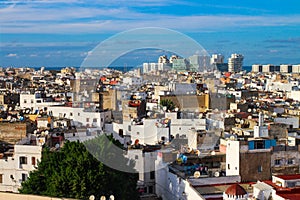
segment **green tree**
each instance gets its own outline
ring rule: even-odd
[[[160,101],[160,105],[163,107],[166,107],[166,110],[169,111],[173,111],[175,109],[175,105],[173,101],[169,99],[164,99]]]
[[[44,195],[56,197],[62,197],[82,199],[88,199],[90,195],[95,195],[96,199],[98,199],[103,195],[110,196],[112,193],[115,197],[115,199],[138,199],[138,193],[136,189],[136,185],[138,178],[138,173],[126,173],[109,167],[98,161],[94,156],[90,154],[87,148],[95,148],[98,152],[98,156],[109,156],[112,160],[114,159],[126,163],[128,168],[131,168],[131,172],[134,172],[133,168],[134,162],[129,160],[123,156],[116,157],[117,152],[109,151],[116,146],[121,147],[121,144],[110,136],[108,138],[110,142],[107,144],[107,137],[104,135],[88,141],[84,144],[79,142],[66,142],[62,148],[58,151],[53,152],[46,148],[43,150],[41,162],[39,162],[37,170],[31,172],[27,181],[23,182],[19,193],[29,194]]]

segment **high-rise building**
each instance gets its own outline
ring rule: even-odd
[[[224,56],[220,54],[212,54],[210,61],[211,66],[212,65],[225,63],[224,62]]]
[[[167,56],[165,55],[161,56],[160,56],[158,60],[158,63],[169,63],[169,60]]]
[[[194,55],[189,57],[190,69],[188,70],[193,71],[199,71],[203,72],[205,70],[210,70],[210,57],[205,55]]]
[[[243,59],[244,59],[243,55],[239,54],[235,54],[237,53],[233,54],[232,54],[230,58],[228,60],[228,71],[231,72],[238,72],[242,70],[243,63]]]
[[[212,54],[211,58],[210,59],[210,63],[212,67],[216,70],[223,71],[221,72],[226,71],[228,70],[228,64],[226,63],[224,63],[224,56],[220,54]]]

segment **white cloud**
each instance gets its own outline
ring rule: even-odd
[[[81,6],[82,0],[71,0],[66,3],[62,0],[34,0],[26,1],[27,4],[17,4],[24,1],[8,1],[2,1],[2,3],[15,3],[6,7],[0,9],[0,21],[2,33],[92,33],[117,32],[134,28],[154,26],[174,29],[182,31],[212,31],[226,28],[239,27],[279,26],[295,25],[300,26],[300,15],[282,16],[259,16],[237,15],[203,15],[181,16],[162,14],[155,14],[138,12],[129,8],[133,6],[152,5],[166,5],[172,3],[165,0],[145,0],[136,2],[126,0],[114,1],[104,0],[96,2],[94,7],[85,7]],[[54,6],[42,6],[42,4],[49,4]],[[181,1],[176,1],[177,4],[184,3]]]
[[[7,57],[17,57],[17,54],[13,53],[10,53],[5,56]]]

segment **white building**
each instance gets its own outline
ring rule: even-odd
[[[140,77],[126,77],[124,78],[123,79],[123,84],[131,86],[134,85],[141,85],[143,81],[144,80]]]
[[[299,119],[298,117],[294,117],[288,116],[290,117],[276,117],[274,120],[275,123],[280,123],[289,125],[292,128],[299,128]]]
[[[228,71],[231,72],[238,72],[242,70],[243,63],[243,59],[244,59],[243,55],[239,54],[232,54],[230,58],[228,60]]]
[[[0,191],[7,192],[17,192],[20,187],[22,182],[28,179],[30,171],[35,170],[39,161],[41,161],[41,156],[42,148],[41,146],[21,145],[14,145],[14,153],[12,157],[3,157],[0,161]]]
[[[135,161],[135,165],[134,169],[138,170],[139,176],[138,187],[143,188],[145,194],[154,194],[155,192],[155,161],[157,158],[157,152],[145,152],[144,153],[142,149],[129,149],[127,153],[126,157]]]
[[[149,144],[151,145],[156,144],[160,141],[165,141],[165,142],[169,141],[169,129],[166,125],[155,119],[144,119],[140,122],[136,123],[135,121],[124,121],[123,124],[124,130],[124,134],[129,135],[131,136],[131,140],[134,142],[135,140],[139,140],[140,144]]]
[[[49,98],[42,98],[40,94],[39,93],[33,94],[26,94],[22,93],[21,95],[20,93],[20,107],[23,108],[30,108],[33,110],[38,110],[42,109],[46,107],[52,106],[63,105],[66,103],[62,102],[57,102],[53,101]]]
[[[211,55],[210,64],[212,65],[216,64],[220,64],[224,63],[224,56],[220,54],[213,54]]]
[[[62,118],[67,118],[73,120],[75,126],[95,127],[99,127],[103,130],[105,122],[110,122],[111,120],[111,111],[100,112],[84,111],[84,108],[68,107],[54,106],[52,107],[48,107],[48,113],[52,116]]]

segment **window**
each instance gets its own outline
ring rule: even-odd
[[[0,174],[0,183],[3,183],[3,174]]]
[[[138,159],[138,155],[135,155],[135,159],[137,160]]]
[[[40,103],[41,103],[41,100],[38,100],[35,102]]]
[[[22,181],[26,181],[27,179],[27,174],[23,173],[22,174]]]
[[[89,122],[89,118],[86,118],[86,122]]]
[[[28,100],[24,99],[24,103],[27,103],[27,101]]]
[[[227,168],[230,169],[230,164],[228,164]]]
[[[93,122],[97,123],[97,118],[95,118],[94,117]]]
[[[128,131],[131,131],[131,125],[128,125]]]
[[[20,156],[20,164],[27,164],[27,157],[22,156],[21,158]]]
[[[35,157],[32,157],[31,161],[32,165],[36,165],[36,161]]]
[[[151,195],[153,192],[153,186],[149,186],[149,191],[148,191]]]
[[[290,158],[287,160],[287,164],[292,165],[290,164],[294,164],[294,159]]]
[[[137,132],[137,135],[141,134],[139,133],[141,132]]]
[[[73,114],[74,113],[70,112],[70,116],[73,116]]]
[[[275,161],[275,165],[280,165],[280,159],[276,159]]]
[[[31,103],[34,103],[34,101],[35,100],[31,99]]]
[[[80,113],[78,113],[78,116],[80,116]]]
[[[254,145],[255,145],[254,149],[264,149],[265,148],[264,141],[255,141]]]
[[[258,167],[258,172],[262,172],[262,170],[263,170],[261,165],[259,166]]]
[[[151,171],[150,174],[150,179],[155,179],[155,171]]]

